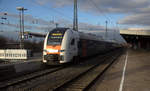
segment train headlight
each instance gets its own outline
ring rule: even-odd
[[[58,52],[58,50],[50,49],[48,50],[47,51],[47,52],[54,53]]]

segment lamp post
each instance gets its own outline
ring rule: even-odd
[[[24,47],[24,11],[26,10],[28,10],[23,7],[18,7],[16,8],[19,12],[20,21],[19,19],[20,27],[20,48],[23,49]]]

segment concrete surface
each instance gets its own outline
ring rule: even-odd
[[[0,69],[4,70],[7,69],[15,69],[16,74],[17,73],[19,72],[30,71],[40,69],[42,65],[42,61],[41,63],[42,59],[43,58],[32,58],[29,60],[17,60],[16,62],[14,59],[12,63],[2,64],[0,64]]]
[[[113,65],[103,76],[103,77],[99,79],[91,89],[88,90],[93,91],[150,91],[150,51],[138,50],[131,50],[129,49],[126,54],[125,52]],[[124,79],[124,80],[121,85],[120,85],[123,78],[123,70],[125,63],[126,62],[127,62],[125,70]],[[122,86],[122,89],[120,89],[121,87]],[[128,52],[128,57],[127,55]],[[125,61],[126,60],[128,61]]]

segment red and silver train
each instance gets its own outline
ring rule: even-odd
[[[103,39],[92,34],[84,33],[72,30],[73,29],[65,28],[55,28],[47,34],[44,43],[43,60],[44,63],[49,64],[61,64],[70,62],[77,58],[83,58],[94,55],[98,54],[103,53],[116,48],[121,47],[119,44],[107,41],[104,41]]]

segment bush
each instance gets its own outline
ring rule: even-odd
[[[0,37],[0,49],[2,49],[6,48],[7,40],[5,37],[1,36]]]
[[[39,43],[29,41],[25,41],[24,44],[25,49],[29,49],[33,51],[34,52],[41,52],[43,49],[43,41],[37,42]]]

